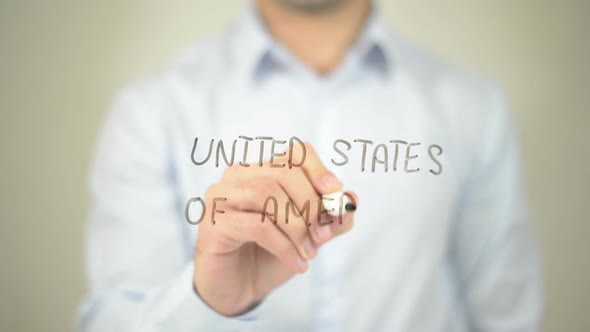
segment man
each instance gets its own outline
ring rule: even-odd
[[[538,331],[541,313],[539,259],[531,232],[523,193],[515,135],[502,96],[492,84],[439,61],[388,31],[370,0],[257,0],[240,21],[220,37],[194,47],[163,73],[125,89],[115,104],[102,133],[92,177],[94,205],[89,232],[89,275],[92,292],[81,311],[80,329],[86,331],[309,331]],[[322,195],[350,189],[347,194],[358,209],[333,219],[321,208]],[[236,153],[229,153],[233,141],[240,144]],[[306,201],[310,210],[321,212],[304,215]],[[288,167],[293,160],[305,160],[299,165]]]

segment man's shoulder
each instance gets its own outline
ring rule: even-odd
[[[511,117],[504,94],[499,86],[492,80],[472,70],[454,63],[440,56],[425,50],[415,43],[396,37],[394,44],[397,67],[394,63],[394,71],[398,70],[398,85],[404,85],[404,91],[411,91],[427,106],[423,108],[426,117],[435,121],[439,129],[457,146],[461,146],[469,156],[477,156],[490,137],[502,135],[502,131],[511,126]]]
[[[484,101],[488,98],[496,98],[500,91],[497,83],[474,70],[458,64],[430,51],[415,43],[397,35],[392,35],[394,56],[395,60],[394,70],[399,69],[399,74],[420,87],[426,92],[439,99],[454,99],[459,102],[471,102]]]
[[[451,125],[460,127],[465,123],[471,123],[476,130],[482,129],[490,118],[496,117],[507,111],[504,94],[497,83],[475,71],[455,63],[424,49],[415,43],[399,37],[394,36],[395,59],[399,62],[399,67],[394,66],[394,70],[399,69],[400,80],[419,91],[420,97],[430,102],[431,111],[437,113],[435,116]]]

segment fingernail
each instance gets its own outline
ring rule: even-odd
[[[330,238],[331,234],[331,229],[329,225],[319,225],[318,223],[316,230],[317,235],[320,240],[323,241],[327,240]]]
[[[321,178],[321,182],[324,188],[324,190],[329,191],[335,190],[339,189],[342,185],[341,181],[334,175],[332,173],[328,173]]]
[[[301,272],[305,272],[306,271],[308,267],[308,263],[304,260],[302,258],[298,257],[297,259],[297,263],[299,267]]]
[[[308,258],[313,258],[316,254],[316,249],[312,242],[310,238],[307,238],[304,243],[304,249]]]

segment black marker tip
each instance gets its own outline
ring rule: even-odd
[[[348,211],[355,211],[356,209],[356,205],[352,203],[349,203],[345,204],[345,210]]]

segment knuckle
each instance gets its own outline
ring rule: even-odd
[[[261,222],[261,220],[257,218],[256,220],[252,220],[251,222],[253,230],[254,231],[259,235],[261,236],[265,236],[269,235],[271,229],[270,229],[269,225],[270,221],[268,220],[263,221],[265,222]]]
[[[213,196],[217,193],[219,192],[220,186],[218,183],[214,183],[209,186],[206,191],[206,196]]]
[[[272,173],[272,176],[278,180],[281,179],[288,179],[293,170],[297,170],[297,168],[293,169],[289,169],[289,167],[283,167],[279,168],[273,168],[271,169]]]
[[[305,147],[306,151],[310,152],[311,153],[315,153],[315,150],[312,145],[309,141],[304,141],[303,146]]]
[[[278,184],[274,181],[270,179],[264,178],[256,178],[249,181],[247,190],[247,194],[259,198],[265,198],[271,196],[275,196],[277,191]]]
[[[256,234],[257,231],[260,223],[260,219],[256,222],[253,218],[246,217],[248,218],[242,218],[239,220],[234,221],[239,224],[238,228],[242,231],[248,234]]]
[[[236,183],[235,188],[238,194],[236,196],[240,199],[236,199],[232,204],[239,210],[247,210],[253,207],[251,202],[252,198],[251,188],[248,184],[243,182],[238,182],[240,183]]]
[[[238,173],[241,169],[237,164],[233,164],[225,169],[222,176],[222,180],[227,180],[235,178]]]
[[[288,257],[294,254],[294,250],[292,246],[289,242],[285,241],[281,241],[277,246],[277,251],[279,255],[284,257]]]
[[[297,181],[300,179],[306,179],[305,171],[300,167],[288,168],[290,167],[285,167],[283,168],[277,169],[277,171],[276,176],[278,181],[283,181],[286,183],[293,181]]]
[[[264,220],[260,217],[262,217],[262,213],[256,215],[256,217],[254,217],[250,218],[249,222],[252,226],[252,228],[258,232],[268,232],[268,227],[266,227],[268,223],[269,223],[267,219]]]

